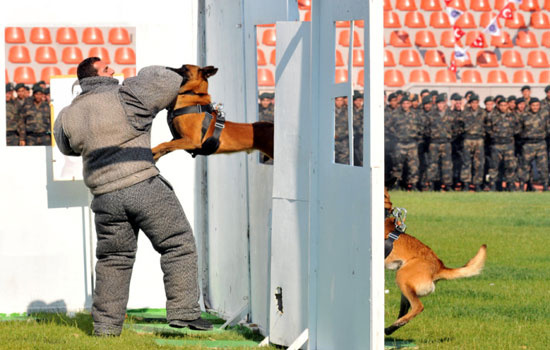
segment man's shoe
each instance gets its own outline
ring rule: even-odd
[[[475,185],[475,192],[479,192],[483,191],[482,186],[480,185]]]
[[[464,182],[466,183],[463,183],[462,191],[468,192],[470,188],[470,183]]]
[[[211,330],[213,327],[211,323],[207,320],[203,319],[199,317],[198,319],[187,321],[189,320],[173,320],[169,322],[170,327],[177,328],[182,328],[187,327],[193,330]]]

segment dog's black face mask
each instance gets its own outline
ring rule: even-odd
[[[188,82],[189,78],[188,71],[189,73],[188,67],[187,69],[186,65],[183,65],[179,68],[174,68],[168,67],[166,68],[175,72],[181,76],[183,78],[181,83],[180,86],[183,86]]]

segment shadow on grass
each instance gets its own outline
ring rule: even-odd
[[[75,327],[81,330],[87,335],[91,336],[93,333],[93,322],[92,318],[90,314],[82,313],[78,313],[71,317],[65,314],[51,313],[31,313],[29,316],[39,323],[43,323],[54,324],[62,326]]]

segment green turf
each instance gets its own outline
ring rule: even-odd
[[[482,243],[488,244],[488,256],[486,266],[482,274],[473,278],[450,281],[442,281],[437,284],[435,293],[422,299],[425,308],[422,313],[387,339],[412,340],[422,349],[550,349],[550,303],[550,193],[410,193],[398,191],[390,193],[394,206],[408,209],[407,231],[431,247],[448,267],[458,267],[464,265],[477,251]],[[395,271],[386,271],[386,289],[390,290],[386,297],[385,317],[387,326],[395,320],[399,311],[400,293],[394,281]]]

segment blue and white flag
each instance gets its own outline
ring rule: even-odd
[[[454,56],[456,60],[458,60],[462,61],[467,60],[468,57],[466,51],[458,45],[455,45],[455,49]]]
[[[484,30],[483,32],[489,34],[493,36],[500,36],[500,29],[497,21],[498,17],[495,17]]]
[[[455,25],[454,24],[459,17],[463,14],[463,11],[461,11],[457,9],[451,7],[447,7],[446,10],[448,14],[451,24],[451,25]]]

